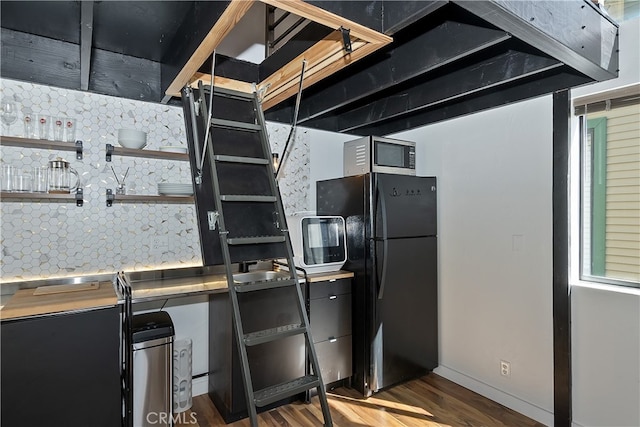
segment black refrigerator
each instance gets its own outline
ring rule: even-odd
[[[354,272],[353,301],[353,369],[352,386],[366,396],[400,382],[421,376],[438,365],[437,261],[436,178],[372,173],[317,182],[317,215],[340,215],[345,219],[348,257],[343,269]]]

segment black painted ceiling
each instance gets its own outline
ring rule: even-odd
[[[429,0],[401,2],[387,0],[343,2],[319,0],[311,3],[393,36],[394,43],[304,90],[298,123],[305,126],[341,132],[383,135],[616,76],[617,69],[617,38],[611,47],[600,36],[601,26],[614,24],[604,19],[589,0],[547,1],[435,1]],[[87,24],[80,1],[4,1],[0,2],[0,22],[2,29],[2,77],[76,89],[81,88],[82,48],[89,44],[92,52],[87,90],[111,95],[158,102],[163,99],[163,67],[168,58],[177,56],[173,49],[195,33],[193,24],[214,25],[201,14],[225,3],[185,1],[96,1],[91,3],[91,19]],[[239,61],[220,61],[220,71],[238,79],[255,80],[275,63],[282,63],[294,57],[313,40],[294,40],[260,67]],[[268,120],[291,122],[293,110],[293,98],[268,110],[265,115]],[[91,40],[82,39],[82,24],[91,26]],[[609,55],[613,56],[608,64],[594,64],[593,59]],[[508,3],[517,5],[506,13],[502,7]],[[558,15],[563,16],[563,25],[556,25]]]

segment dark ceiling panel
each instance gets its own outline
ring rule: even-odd
[[[600,81],[617,77],[618,69],[618,49],[617,26],[598,12],[591,1],[519,1],[505,0],[483,1],[456,1],[454,3],[513,35],[545,53],[560,60],[580,72],[596,80]]]
[[[449,1],[433,0],[405,1],[388,0],[383,0],[383,32],[388,35],[391,35],[431,13],[446,5]]]
[[[80,2],[76,1],[11,1],[1,0],[0,5],[0,26],[4,28],[76,44],[80,42]]]
[[[95,3],[94,18],[94,47],[100,49],[159,62],[166,53],[178,29],[193,6],[193,2],[187,1],[100,1]]]
[[[318,88],[312,87],[305,91],[299,113],[299,123],[303,124],[308,120],[334,111],[367,97],[375,96],[381,92],[441,67],[510,39],[510,36],[503,31],[458,22],[446,21],[433,28],[424,28],[423,31],[410,38],[394,41],[390,48],[380,54],[380,58],[372,65],[357,70],[346,70],[331,84],[323,83]],[[268,112],[266,117],[271,120],[288,120],[293,114],[292,106],[285,104]]]
[[[439,108],[426,110],[413,114],[400,117],[394,120],[369,126],[365,123],[352,133],[363,135],[378,135],[383,136],[458,117],[544,95],[550,94],[556,91],[578,86],[591,82],[591,78],[589,78],[566,67],[562,70],[556,70],[534,78],[521,80],[499,90],[491,91],[468,97],[459,102],[444,105]],[[474,137],[471,129],[470,138]]]
[[[160,88],[160,63],[103,50],[95,49],[91,59],[91,76],[89,89],[93,92],[115,96],[155,102],[161,101]]]
[[[308,3],[323,9],[379,32],[382,32],[382,20],[383,12],[382,7],[383,2],[379,0],[343,1],[329,0],[307,0]]]
[[[488,1],[436,0],[397,1],[391,0],[337,1],[331,0],[311,0],[313,4],[376,30],[393,34],[393,43],[304,90],[298,122],[307,126],[335,130],[387,134],[589,82],[613,78],[618,71],[617,27],[587,0],[535,1],[492,0]],[[230,1],[105,1],[85,2],[85,22],[81,25],[81,1],[4,1],[0,2],[0,22],[2,26],[2,77],[77,89],[81,82],[92,91],[135,99],[171,101],[163,93],[225,10]],[[247,64],[232,58],[220,58],[216,65],[217,74],[246,81],[254,81],[286,61],[275,57],[260,66]],[[292,97],[266,112],[267,119],[289,122],[293,111]],[[295,56],[301,48],[294,43],[280,52]],[[80,41],[80,27],[92,27]]]
[[[337,132],[350,132],[366,123],[369,125],[425,109],[431,108],[474,93],[480,91],[497,87],[501,85],[558,67],[563,65],[554,59],[515,51],[508,51],[502,54],[483,60],[476,64],[440,75],[391,94],[387,94],[384,98],[340,114],[336,116]]]
[[[40,36],[24,33],[2,28],[0,36],[2,43],[1,60],[1,77],[71,89],[78,89],[80,82],[80,71],[79,50],[77,45]]]

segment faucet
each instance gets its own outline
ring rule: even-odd
[[[249,269],[250,265],[254,265],[257,264],[257,261],[243,261],[239,263],[239,271],[240,273],[244,273],[249,272]]]

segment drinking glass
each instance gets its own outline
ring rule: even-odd
[[[41,115],[38,115],[38,130],[39,138],[42,139],[49,139],[50,121],[50,117],[51,116],[39,114]]]
[[[2,165],[1,186],[1,190],[9,192],[13,190],[13,185],[14,177],[16,170],[14,166],[10,165]]]
[[[64,132],[65,128],[65,118],[63,117],[53,117],[52,119],[53,133],[53,139],[56,141],[63,141]]]
[[[25,170],[20,170],[14,175],[13,186],[13,191],[18,192],[31,192],[32,188],[32,176],[30,172]]]
[[[2,122],[7,126],[7,132],[10,133],[10,126],[16,121],[18,116],[16,103],[12,100],[8,99],[3,99],[0,103],[0,110]]]
[[[76,119],[72,118],[65,118],[66,136],[66,141],[69,142],[75,143],[76,133]]]
[[[36,119],[33,113],[27,111],[23,111],[24,136],[26,138],[35,138],[36,136],[35,127]]]
[[[34,167],[32,171],[33,178],[32,189],[33,192],[45,193],[48,192],[48,167],[44,166],[39,167]]]

